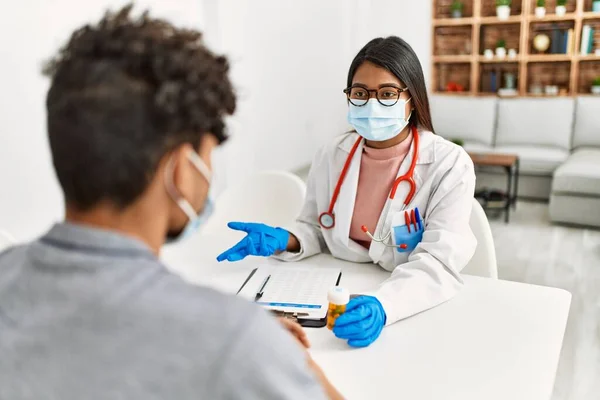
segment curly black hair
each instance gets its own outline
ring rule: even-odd
[[[96,25],[86,25],[75,31],[56,57],[45,64],[44,73],[52,79],[46,102],[48,134],[55,169],[68,205],[84,210],[106,201],[122,209],[133,203],[144,191],[154,176],[161,158],[176,147],[188,142],[198,149],[202,135],[210,132],[221,142],[226,140],[224,118],[235,111],[236,99],[228,74],[229,67],[226,57],[217,56],[204,46],[199,31],[178,28],[163,20],[150,18],[147,11],[136,17],[131,17],[132,4],[115,13],[108,12]]]

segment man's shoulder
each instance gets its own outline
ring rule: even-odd
[[[174,380],[161,382],[161,389],[172,390],[171,383],[193,378],[195,393],[210,393],[210,398],[287,399],[308,398],[322,398],[321,389],[306,366],[305,356],[295,341],[267,311],[244,299],[203,286],[190,284],[167,270],[157,259],[138,259],[116,265],[101,260],[97,263],[84,265],[74,258],[59,258],[66,262],[58,265],[39,257],[39,252],[27,245],[0,254],[0,295],[11,296],[21,293],[19,286],[43,282],[38,288],[44,302],[11,302],[21,308],[13,310],[15,315],[29,315],[30,319],[39,313],[36,307],[47,306],[49,300],[59,302],[67,295],[76,305],[67,311],[63,308],[51,306],[62,311],[48,318],[32,320],[38,330],[49,330],[40,346],[48,352],[47,360],[58,360],[67,350],[73,352],[75,361],[95,359],[112,366],[97,373],[108,379],[116,379],[124,369],[137,371],[138,376],[151,380],[168,370]],[[160,362],[150,364],[143,360],[160,354]],[[49,282],[47,272],[61,271]],[[119,348],[118,352],[107,352],[106,348]],[[77,285],[70,284],[77,275]]]
[[[26,254],[30,246],[29,243],[25,245],[19,245],[7,248],[0,252],[0,282],[2,282],[3,278],[13,273],[18,270],[23,263],[26,257]]]
[[[178,276],[171,273],[164,268],[161,272],[161,277],[148,285],[132,305],[134,307],[153,314],[157,314],[160,319],[164,314],[179,320],[183,324],[191,324],[194,329],[201,330],[207,334],[213,334],[217,332],[224,334],[228,331],[239,329],[240,325],[252,320],[258,315],[266,313],[261,308],[247,301],[232,294],[227,294],[206,286],[190,284]]]
[[[30,244],[20,244],[22,245],[17,245],[6,248],[2,250],[0,250],[0,262],[6,262],[11,258],[22,256],[30,246]]]
[[[211,367],[212,379],[206,386],[211,388],[212,398],[278,399],[323,398],[322,389],[307,365],[304,352],[294,338],[264,309],[243,299],[204,287],[194,287],[174,281],[166,286],[173,295],[167,313],[174,315],[179,314],[174,324],[179,325],[170,329],[162,330],[162,334],[168,333],[168,341],[173,342],[182,337],[188,337],[189,351],[202,355],[203,362]],[[180,334],[187,331],[187,335]]]

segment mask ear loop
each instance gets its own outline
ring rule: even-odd
[[[205,179],[208,185],[207,194],[207,198],[205,203],[211,204],[210,193],[210,187],[212,180],[212,173],[206,164],[199,155],[199,154],[194,151],[190,151],[186,154],[188,159],[196,168]]]
[[[197,169],[204,177],[210,185],[212,179],[212,174],[205,162],[201,158],[196,152],[190,151],[187,155],[189,160]]]
[[[175,162],[172,155],[169,160],[165,169],[165,184],[167,192],[174,202],[179,206],[181,210],[185,213],[189,220],[194,220],[197,216],[197,215],[191,204],[183,197],[175,186],[172,176],[173,176],[175,166]]]

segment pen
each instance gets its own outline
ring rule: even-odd
[[[408,233],[411,233],[410,224],[410,219],[409,215],[407,211],[406,210],[404,215],[405,217],[405,224],[408,230]]]
[[[419,212],[418,208],[415,208],[415,212],[418,225],[419,225],[419,229],[422,229],[422,219]]]
[[[265,287],[269,280],[271,276],[272,275],[268,275],[263,282],[260,288],[256,293],[254,301],[256,302],[257,301],[263,296]]]

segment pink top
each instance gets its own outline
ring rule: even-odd
[[[412,133],[403,142],[388,148],[377,149],[364,146],[362,156],[356,197],[349,237],[364,247],[369,248],[371,240],[361,229],[364,224],[372,234],[375,231],[380,215],[397,176],[402,162],[409,151],[412,140]]]

